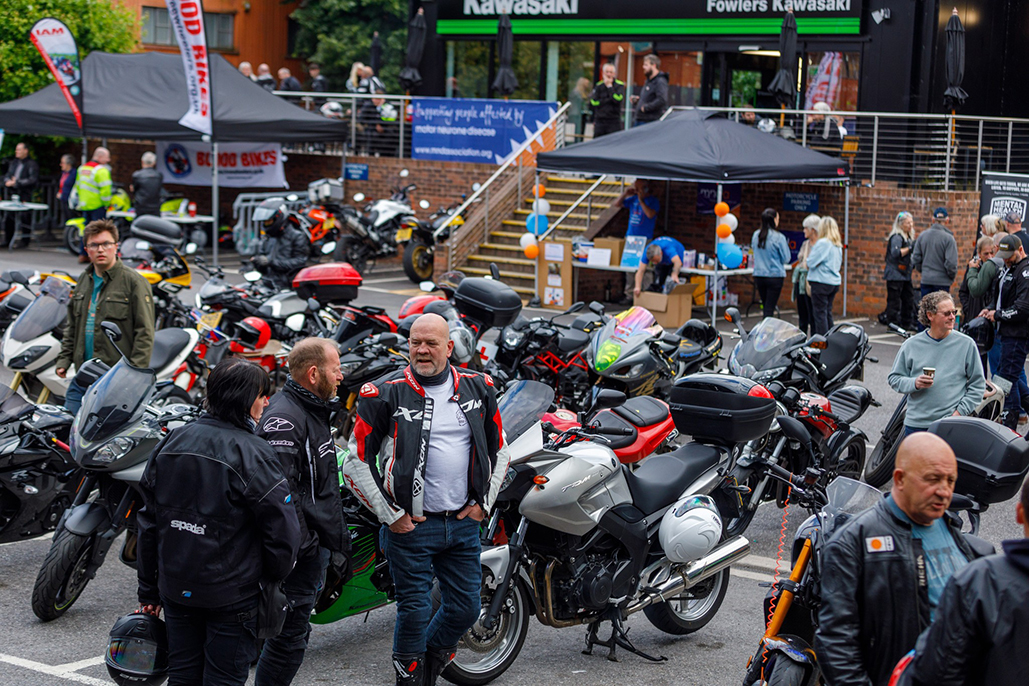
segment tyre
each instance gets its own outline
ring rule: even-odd
[[[61,616],[71,607],[81,594],[90,579],[87,570],[96,540],[94,536],[81,536],[62,529],[54,538],[50,549],[37,576],[32,594],[31,603],[34,614],[43,621],[50,621]]]
[[[743,534],[751,523],[761,502],[752,509],[746,507],[746,503],[741,507],[738,499],[744,497],[748,501],[755,497],[753,492],[757,489],[763,478],[759,474],[753,473],[741,485],[749,488],[751,492],[745,495],[723,489],[719,490],[716,496],[716,501],[719,510],[723,515],[723,538],[729,538]]]
[[[463,686],[477,686],[491,682],[506,671],[518,656],[525,640],[530,620],[533,613],[528,589],[522,581],[517,581],[493,629],[487,630],[478,622],[463,636],[459,644],[455,660],[442,672],[442,676],[451,682]],[[484,573],[481,596],[483,610],[489,607],[493,593],[491,576]]]
[[[868,459],[865,466],[865,481],[870,485],[879,488],[888,482],[894,470],[896,452],[903,435],[904,420],[906,416],[906,404],[902,404],[896,410]]]
[[[414,239],[407,243],[404,249],[402,260],[403,268],[406,275],[415,285],[432,279],[434,269],[433,252],[430,247],[421,241]]]
[[[333,254],[333,259],[338,262],[348,262],[358,273],[363,275],[367,266],[367,261],[357,238],[350,236],[340,239]]]
[[[78,255],[82,253],[82,237],[77,226],[73,225],[66,225],[65,228],[64,239],[65,245],[71,254]]]
[[[195,404],[189,393],[174,384],[168,384],[158,388],[149,404],[159,407],[178,403],[191,405]]]
[[[775,656],[775,662],[769,675],[767,682],[768,686],[802,686],[806,683],[807,673],[805,667],[780,654]]]
[[[860,480],[866,461],[866,446],[862,436],[856,436],[838,451],[834,462],[827,471],[825,478],[825,484],[831,483],[838,475],[855,480]]]
[[[644,610],[644,614],[653,626],[666,633],[676,635],[685,635],[701,629],[714,617],[723,601],[727,590],[730,572],[728,568],[691,588],[687,589],[679,596],[662,603],[648,606]]]

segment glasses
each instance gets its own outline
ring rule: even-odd
[[[112,248],[117,245],[117,242],[107,241],[106,242],[96,243],[90,243],[86,245],[86,249],[93,252],[103,249],[104,250],[108,250]]]
[[[957,310],[955,309],[953,310],[942,311],[937,311],[936,314],[943,317],[948,318],[957,315]]]

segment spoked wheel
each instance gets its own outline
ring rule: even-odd
[[[686,590],[682,594],[667,601],[644,608],[644,613],[653,626],[666,633],[677,635],[685,635],[699,630],[713,619],[724,599],[729,581],[729,569],[725,569],[717,574]]]
[[[889,481],[894,469],[897,448],[903,437],[904,422],[906,415],[906,404],[902,401],[895,411],[865,465],[865,480],[868,484],[878,488],[883,486]]]
[[[431,248],[422,241],[414,239],[405,245],[402,261],[404,272],[411,281],[417,284],[432,279],[434,269],[433,252]]]
[[[50,621],[63,615],[79,597],[89,581],[89,575],[87,570],[95,543],[95,536],[82,536],[63,530],[55,538],[39,572],[33,589],[31,603],[34,614],[43,621]]]
[[[351,236],[341,238],[337,244],[333,257],[336,262],[348,262],[358,273],[362,274],[366,271],[367,265],[367,259],[357,238]]]
[[[441,674],[448,680],[462,686],[479,686],[490,682],[506,671],[516,659],[524,643],[532,611],[529,599],[529,592],[524,583],[519,580],[505,601],[497,621],[492,629],[487,629],[478,620],[461,639],[455,659]],[[484,572],[481,593],[482,613],[485,613],[491,602],[494,591],[492,575]]]

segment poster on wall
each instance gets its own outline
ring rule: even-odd
[[[231,187],[288,188],[285,177],[280,143],[219,143],[218,165],[218,186]],[[210,186],[212,182],[211,145],[207,143],[193,142],[157,142],[158,168],[162,174],[164,183],[171,184]]]
[[[990,214],[1002,217],[1009,211],[1015,211],[1025,220],[1029,206],[1029,175],[1003,173],[985,172],[981,176],[980,189],[980,200],[979,217]]]
[[[557,111],[558,103],[535,101],[503,101],[479,99],[413,98],[411,157],[417,159],[495,164],[502,165],[525,143],[536,136],[531,147],[534,153],[555,149],[556,130],[553,124],[537,135],[540,130]],[[534,154],[526,154],[522,164],[534,164]]]
[[[718,184],[699,182],[697,188],[696,213],[703,215],[715,215],[714,209],[717,202],[717,190]],[[740,207],[742,195],[742,184],[731,183],[722,184],[722,200],[728,204],[731,210],[735,210]]]

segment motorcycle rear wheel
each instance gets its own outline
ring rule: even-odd
[[[710,578],[685,591],[679,596],[665,602],[648,606],[642,610],[652,625],[663,632],[675,635],[685,635],[701,629],[714,618],[726,595],[730,573],[728,567]]]
[[[405,274],[413,283],[418,284],[432,279],[434,268],[432,251],[428,245],[418,239],[413,239],[405,245],[402,259],[402,263]]]
[[[879,488],[888,482],[894,470],[897,449],[903,436],[906,406],[897,408],[868,459],[865,466],[865,481],[870,485]]]
[[[61,616],[73,605],[87,585],[89,580],[87,570],[95,543],[95,536],[81,536],[62,529],[54,538],[49,551],[39,571],[33,589],[31,603],[34,614],[43,621],[51,621]]]
[[[488,683],[500,676],[512,665],[522,649],[533,612],[528,590],[523,581],[518,581],[502,609],[494,630],[486,630],[478,622],[461,638],[455,660],[441,673],[448,681],[462,686],[480,686]],[[490,588],[491,579],[484,574],[481,592],[483,613],[489,606],[495,589]]]
[[[358,239],[352,236],[341,237],[333,254],[333,259],[337,262],[348,262],[358,273],[363,275],[367,266],[367,260]]]

